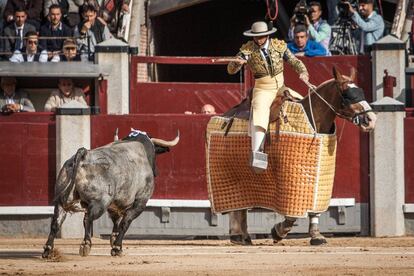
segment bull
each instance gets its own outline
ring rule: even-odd
[[[127,138],[109,144],[102,147],[91,150],[80,148],[75,155],[65,162],[58,175],[55,187],[54,212],[51,224],[50,234],[44,247],[43,258],[51,257],[54,246],[54,240],[68,212],[84,212],[84,238],[80,246],[79,253],[82,257],[89,255],[92,245],[91,238],[93,221],[97,219],[107,210],[114,225],[110,239],[112,257],[122,255],[122,241],[132,221],[140,215],[144,210],[148,201],[152,195],[154,188],[154,178],[156,174],[155,159],[156,155],[167,151],[179,142],[179,133],[173,141],[167,141],[147,136],[144,132],[133,130]]]

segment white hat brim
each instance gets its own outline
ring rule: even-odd
[[[269,35],[276,32],[277,30],[277,29],[273,27],[272,30],[265,32],[258,33],[254,33],[250,30],[244,32],[243,35],[246,36],[250,37],[263,36]]]

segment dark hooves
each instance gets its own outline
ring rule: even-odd
[[[112,248],[111,252],[111,256],[122,256],[123,254],[123,253],[122,249],[118,248]]]
[[[244,239],[242,235],[231,235],[230,238],[230,242],[237,245],[249,246],[253,245],[252,241],[250,237],[251,236],[248,236],[245,238]]]
[[[314,246],[318,246],[320,245],[327,244],[327,242],[325,238],[314,238],[310,240],[310,244]]]
[[[91,245],[92,244],[88,243],[83,242],[80,246],[79,251],[79,255],[83,257],[84,257],[88,256],[91,250]]]
[[[50,255],[52,251],[52,248],[48,247],[45,247],[43,252],[42,254],[42,258],[49,258]]]
[[[283,239],[284,238],[280,236],[277,232],[275,227],[272,227],[271,231],[271,235],[273,239],[274,243],[277,243]]]

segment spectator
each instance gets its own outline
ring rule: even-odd
[[[55,4],[60,6],[62,14],[62,22],[66,23],[72,29],[79,24],[81,20],[80,15],[79,8],[84,4],[85,0],[45,0],[44,3],[43,12],[46,17],[49,13],[49,9],[51,5]]]
[[[23,9],[16,9],[13,17],[14,19],[14,23],[7,26],[4,30],[4,36],[9,37],[9,38],[4,40],[4,47],[3,52],[13,52],[16,50],[22,50],[23,47],[25,47],[25,43],[23,38],[25,38],[28,32],[36,32],[36,28],[32,25],[28,23],[26,23],[27,15],[26,11]]]
[[[37,32],[40,27],[42,7],[43,0],[8,0],[6,6],[4,13],[4,18],[7,23],[11,23],[16,20],[15,15],[15,11],[23,9],[27,11],[27,22],[36,27]]]
[[[331,28],[327,22],[321,18],[322,14],[322,7],[320,3],[314,1],[309,4],[310,8],[309,18],[308,15],[304,15],[305,20],[305,24],[308,30],[309,35],[309,39],[321,44],[325,48],[327,55],[331,55],[329,49],[329,45],[331,37]],[[295,15],[291,21],[291,27],[289,31],[289,40],[293,41],[294,37],[294,33],[293,31],[295,26]]]
[[[314,41],[309,39],[306,27],[303,25],[297,25],[294,30],[294,42],[288,43],[288,47],[291,52],[297,56],[306,56],[310,57],[317,56],[326,56],[326,50],[323,46],[318,43]]]
[[[55,37],[52,39],[42,39],[40,42],[41,47],[49,52],[49,57],[51,57],[59,54],[62,49],[64,39],[59,39],[59,37],[70,37],[73,35],[72,30],[61,21],[62,15],[61,7],[56,4],[52,4],[49,9],[49,12],[48,16],[49,20],[41,27],[40,32],[40,37]]]
[[[337,7],[339,0],[327,0],[328,14],[328,24],[332,26],[333,25],[335,24],[338,17]]]
[[[64,42],[62,52],[64,53],[63,54],[55,56],[54,57],[51,61],[54,62],[64,61],[65,62],[77,61],[81,61],[80,55],[77,53],[77,49],[75,40],[73,39],[66,39]]]
[[[39,42],[37,33],[32,31],[33,32],[28,32],[25,38],[25,42],[26,47],[25,47],[20,51],[21,50],[16,50],[13,55],[10,59],[11,62],[21,63],[22,62],[47,62],[48,60],[48,55],[46,50],[43,50],[37,46]]]
[[[121,13],[128,13],[129,11],[129,4],[131,0],[103,0],[100,6],[101,14],[101,15],[105,22],[106,22],[109,29],[111,33],[116,34],[117,34],[121,17]]]
[[[215,107],[214,106],[209,104],[205,104],[201,109],[201,114],[216,114],[215,109]]]
[[[58,84],[59,89],[52,92],[45,104],[44,111],[47,112],[55,112],[57,108],[64,104],[72,101],[76,101],[83,104],[87,106],[84,95],[81,89],[74,86],[72,79],[64,78],[60,78]]]
[[[88,55],[88,53],[94,53],[96,44],[100,43],[112,37],[109,30],[101,18],[97,18],[97,11],[94,5],[86,5],[82,7],[83,13],[84,21],[80,23],[76,28],[75,26],[74,35],[76,37],[80,37],[77,42],[81,55]],[[88,36],[89,38],[89,44],[88,41]]]
[[[359,32],[357,34],[357,48],[361,54],[367,52],[372,45],[374,43],[382,37],[384,32],[384,22],[382,17],[374,11],[374,0],[359,0],[359,13],[353,9],[352,5],[348,2],[343,2],[348,4],[349,11],[352,15],[352,19],[359,28]]]
[[[5,7],[7,3],[7,0],[0,0],[0,33],[2,33],[4,24],[4,13]]]
[[[2,77],[0,85],[2,91],[0,94],[0,109],[3,114],[8,114],[16,112],[34,112],[35,110],[33,105],[25,93],[16,91],[16,79],[13,77]]]

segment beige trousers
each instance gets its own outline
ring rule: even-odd
[[[261,78],[255,80],[255,85],[253,90],[252,107],[252,118],[253,126],[257,126],[267,130],[269,122],[270,108],[280,88],[284,87],[284,80],[283,73],[280,73],[273,78],[268,76]],[[289,89],[292,96],[302,98],[302,96],[293,90]]]

